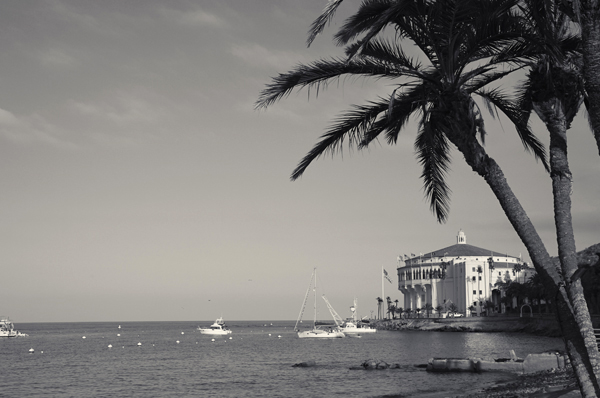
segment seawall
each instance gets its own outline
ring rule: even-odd
[[[464,332],[519,332],[552,337],[561,337],[561,332],[558,323],[553,317],[534,318],[502,317],[471,317],[467,318],[414,318],[390,320],[379,320],[373,322],[378,329],[387,330],[408,330],[431,331]]]

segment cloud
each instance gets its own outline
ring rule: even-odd
[[[279,51],[275,52],[255,43],[254,44],[240,45],[233,45],[230,49],[230,53],[244,61],[246,64],[258,67],[273,67],[279,69],[285,69],[302,61],[297,53],[288,51]]]
[[[44,50],[40,55],[41,61],[43,65],[51,66],[64,67],[72,67],[77,65],[78,61],[74,58],[62,50],[54,48],[50,48]]]
[[[68,107],[72,110],[81,115],[95,119],[97,121],[105,121],[119,125],[127,125],[148,124],[155,123],[164,114],[163,110],[138,96],[133,95],[126,93],[118,93],[109,100],[104,100],[96,103],[86,102],[70,101]]]
[[[52,124],[42,116],[37,114],[19,117],[12,113],[4,109],[0,109],[0,136],[9,141],[18,144],[43,143],[62,148],[73,148],[77,146],[65,138],[65,133]]]
[[[189,26],[196,26],[223,27],[227,25],[224,20],[213,14],[207,12],[198,7],[192,10],[179,10],[163,8],[158,13],[182,25]]]

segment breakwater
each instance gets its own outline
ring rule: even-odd
[[[391,320],[379,320],[373,322],[378,329],[387,330],[408,330],[431,331],[466,332],[517,332],[526,333],[551,337],[561,337],[560,327],[556,319],[549,317],[538,318],[498,317],[470,317],[468,318],[411,318]]]

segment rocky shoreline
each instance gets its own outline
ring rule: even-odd
[[[461,332],[519,332],[552,337],[561,337],[560,327],[554,318],[527,318],[505,317],[475,317],[473,318],[417,318],[375,321],[374,323],[377,329],[386,330],[407,330],[430,331]]]

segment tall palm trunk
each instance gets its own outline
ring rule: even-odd
[[[571,277],[578,269],[575,240],[572,226],[571,205],[572,176],[569,167],[567,153],[567,128],[568,120],[564,113],[561,101],[554,97],[544,102],[537,103],[536,111],[546,126],[550,134],[550,162],[554,204],[554,211],[559,257],[564,288],[571,308],[563,308],[573,314],[577,327],[572,333],[580,333],[583,340],[583,347],[575,347],[574,342],[567,340],[565,344],[574,344],[568,352],[581,351],[582,356],[587,353],[591,369],[582,369],[581,373],[587,372],[597,376],[589,381],[595,388],[591,390],[591,385],[584,385],[582,391],[587,396],[595,396],[599,388],[597,379],[600,374],[600,360],[592,324],[580,279],[572,281]],[[571,357],[571,360],[575,366],[583,367],[585,362],[579,363]],[[567,307],[564,302],[562,307]]]
[[[535,228],[509,185],[499,165],[490,157],[475,138],[476,126],[465,121],[472,120],[467,116],[471,111],[467,101],[452,101],[444,106],[457,116],[457,122],[445,129],[449,139],[463,155],[468,165],[485,180],[498,200],[507,217],[523,243],[526,247],[536,269],[546,287],[557,302],[557,310],[560,322],[563,327],[563,336],[566,348],[582,392],[587,397],[600,396],[600,387],[597,380],[600,375],[600,355],[597,349],[593,350],[591,346],[590,332],[593,339],[593,331],[589,314],[584,300],[580,282],[570,283],[566,286]],[[472,131],[471,140],[464,131]],[[565,285],[565,290],[559,287]]]

